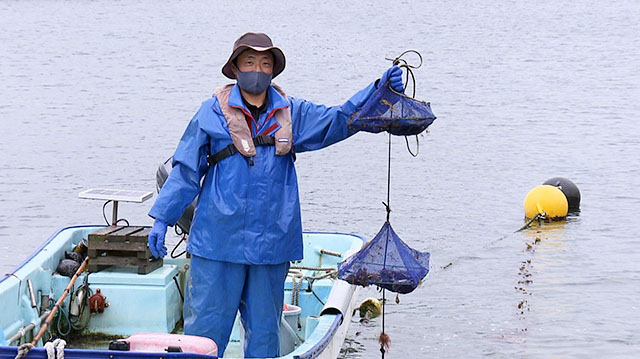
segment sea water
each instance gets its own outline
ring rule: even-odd
[[[385,72],[392,58],[408,48],[421,52],[425,63],[416,72],[418,98],[430,102],[438,119],[420,139],[419,156],[412,158],[402,137],[393,138],[391,169],[391,222],[399,236],[415,249],[431,252],[431,272],[416,292],[398,297],[386,292],[385,329],[391,339],[388,358],[415,357],[454,358],[487,356],[501,358],[636,357],[640,352],[640,250],[636,224],[639,211],[640,99],[640,10],[637,1],[475,1],[443,2],[409,0],[398,2],[285,1],[281,2],[123,1],[0,1],[0,271],[9,272],[61,226],[102,223],[101,202],[77,199],[77,193],[90,186],[155,191],[155,169],[172,153],[189,119],[216,86],[228,82],[220,72],[235,39],[246,31],[266,31],[287,56],[287,69],[274,80],[292,95],[328,105],[338,105]],[[304,229],[317,231],[353,232],[372,239],[386,218],[388,136],[363,133],[321,151],[299,154],[297,162]],[[581,212],[561,222],[512,233],[523,225],[523,199],[530,189],[557,175],[574,181],[582,193]],[[343,349],[345,358],[374,358],[380,355],[377,340],[382,322],[380,318],[361,322],[356,314]],[[150,201],[143,204],[121,204],[119,214],[133,223],[150,226]],[[383,296],[373,288],[365,288],[358,299]]]

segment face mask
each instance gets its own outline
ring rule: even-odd
[[[267,74],[263,72],[257,72],[253,71],[249,72],[242,72],[238,70],[237,79],[237,83],[240,88],[248,93],[253,94],[259,94],[267,90],[271,82],[272,74]]]

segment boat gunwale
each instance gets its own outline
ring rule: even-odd
[[[310,359],[317,358],[329,345],[331,341],[334,337],[338,329],[342,323],[343,316],[340,312],[336,314],[325,314],[320,316],[335,316],[333,321],[329,327],[325,332],[322,338],[316,342],[313,346],[304,352],[300,354],[294,354],[292,359]]]
[[[9,278],[14,277],[16,272],[17,272],[25,266],[45,248],[62,232],[69,229],[79,228],[94,227],[106,227],[108,226],[103,224],[101,225],[77,225],[65,227],[59,229],[55,232],[44,242],[36,249],[25,259],[20,263],[12,270],[4,275],[0,280],[0,283]]]
[[[0,283],[9,278],[14,276],[16,272],[23,268],[25,266],[47,246],[51,242],[62,232],[69,229],[79,228],[94,227],[108,227],[108,225],[101,224],[99,225],[76,225],[64,227],[59,229],[55,232],[26,258],[9,272],[5,273],[3,277],[0,279]],[[333,232],[311,231],[305,231],[302,235],[309,234],[333,234],[350,236],[358,238],[362,240],[363,244],[367,241],[363,236],[357,234],[341,232]]]
[[[127,351],[105,350],[90,349],[68,348],[64,348],[64,357],[68,359],[106,359],[129,358],[156,358],[160,359],[177,358],[212,359],[217,359],[217,356],[187,352],[141,352]],[[34,358],[48,358],[47,350],[43,347],[33,347],[25,358],[33,358],[32,353],[38,355]],[[0,359],[7,357],[6,352],[17,353],[19,346],[0,346]]]

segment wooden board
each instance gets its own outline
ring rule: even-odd
[[[90,258],[89,271],[96,272],[111,266],[120,266],[137,267],[139,274],[146,274],[162,266],[163,262],[162,258],[155,259],[147,246],[148,236],[151,229],[149,227],[131,226],[111,226],[100,229],[88,235],[88,254]]]

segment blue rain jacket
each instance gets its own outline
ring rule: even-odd
[[[257,153],[251,166],[249,159],[239,154],[233,155],[210,167],[207,162],[207,155],[214,154],[232,143],[226,121],[221,111],[218,99],[214,96],[204,102],[191,120],[180,141],[173,157],[173,168],[149,213],[153,217],[174,226],[188,205],[199,195],[191,227],[187,250],[192,254],[209,259],[243,264],[277,264],[303,258],[302,230],[297,178],[292,154],[275,155],[275,146],[256,146]],[[344,139],[354,134],[347,129],[347,119],[370,97],[376,86],[372,83],[340,106],[327,107],[292,97],[285,98],[270,86],[268,90],[269,106],[252,127],[253,135],[272,135],[280,128],[273,114],[274,110],[283,107],[291,107],[293,146],[296,153],[321,149]],[[250,113],[242,100],[239,88],[236,84],[229,95],[229,105],[243,108],[246,114]]]

